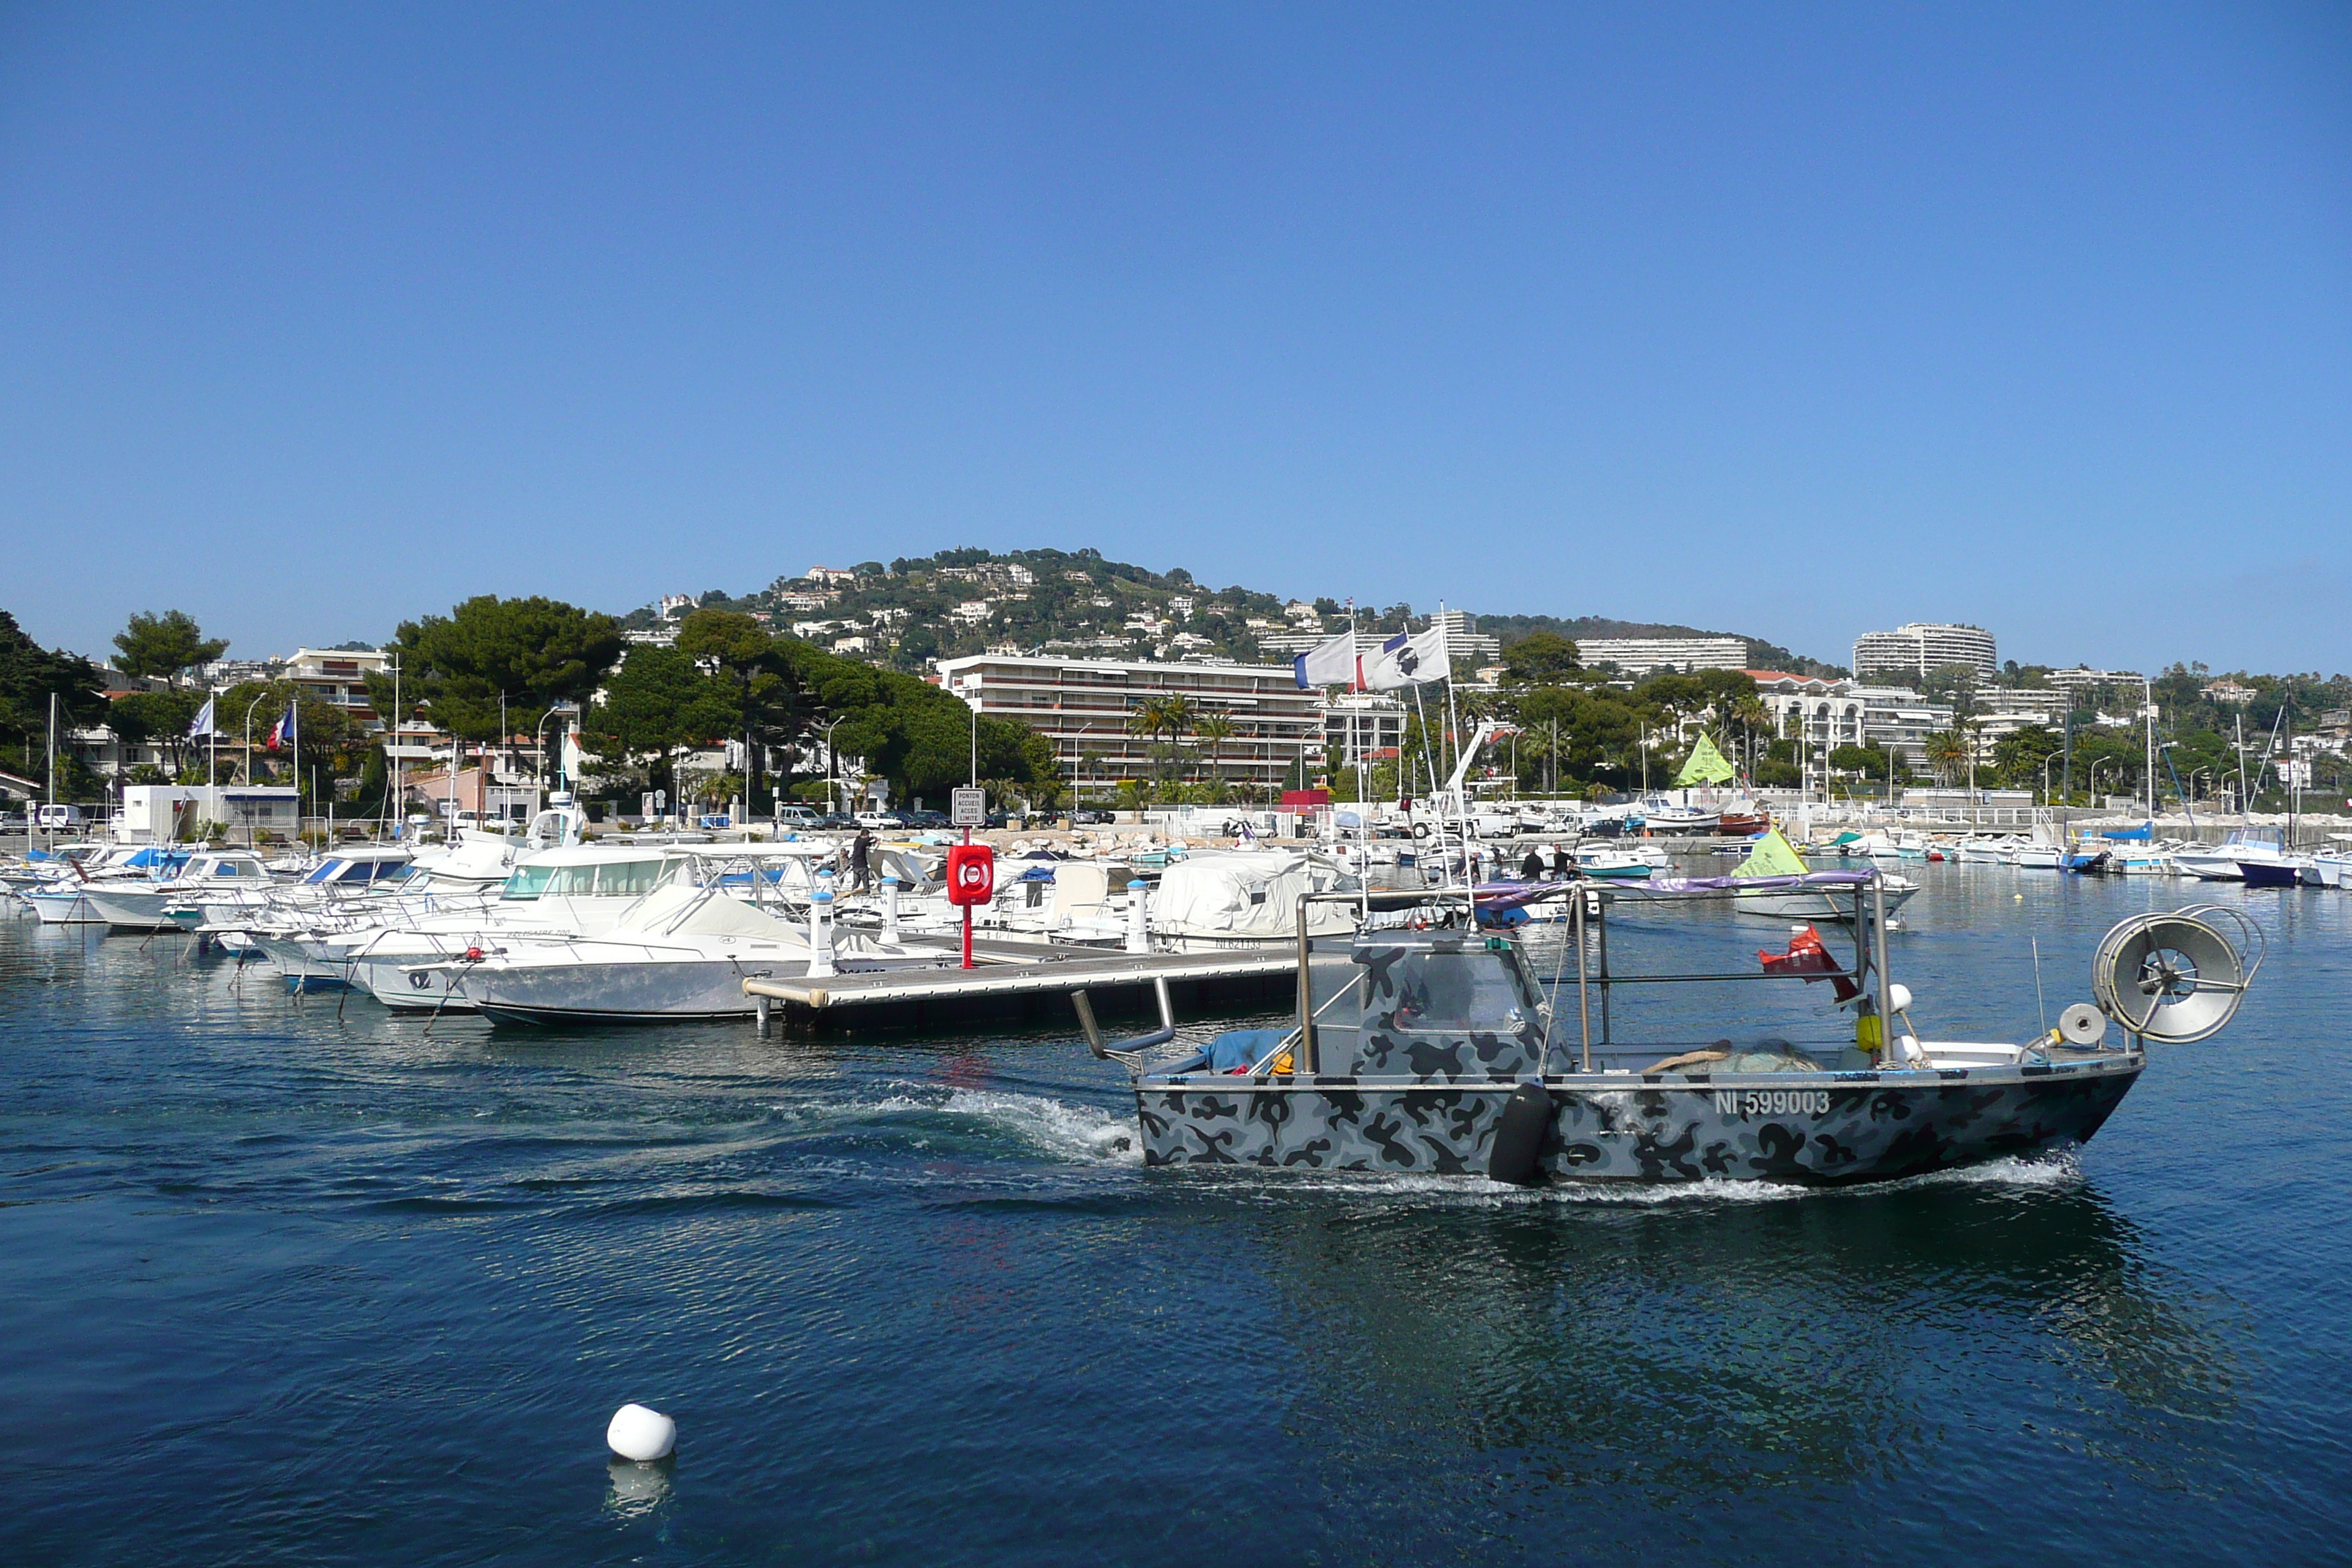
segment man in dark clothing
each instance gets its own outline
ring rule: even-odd
[[[853,891],[862,892],[867,889],[870,880],[871,848],[875,841],[869,830],[860,828],[851,846],[850,854],[850,867]]]
[[[1522,879],[1529,881],[1541,880],[1544,875],[1544,862],[1540,851],[1531,847],[1522,863],[1520,873]]]
[[[1572,868],[1572,862],[1567,845],[1556,845],[1553,849],[1552,870],[1554,879],[1564,881],[1570,879]]]

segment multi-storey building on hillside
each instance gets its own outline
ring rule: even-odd
[[[1990,682],[1999,668],[1995,640],[1989,631],[1964,625],[1910,622],[1890,632],[1870,632],[1857,638],[1853,647],[1853,668],[1857,680],[1877,676],[1923,679],[1938,668],[1953,665],[1968,666],[1980,679]]]
[[[1087,789],[1153,773],[1155,738],[1129,729],[1133,714],[1149,698],[1180,696],[1190,701],[1196,719],[1214,712],[1230,721],[1236,733],[1215,746],[1217,769],[1228,783],[1250,782],[1271,790],[1287,787],[1316,767],[1326,739],[1318,693],[1298,689],[1292,668],[1206,663],[1149,663],[986,653],[944,660],[938,665],[943,689],[964,699],[984,715],[1021,721],[1048,738],[1067,776]],[[1188,771],[1206,772],[1211,746],[1189,740]]]
[[[1749,657],[1745,640],[1736,636],[1682,637],[1576,638],[1580,660],[1587,669],[1612,664],[1622,674],[1638,676],[1663,670],[1686,674],[1698,669],[1745,669]]]

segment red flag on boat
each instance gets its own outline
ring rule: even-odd
[[[1793,935],[1786,952],[1778,954],[1759,950],[1759,960],[1768,973],[1798,973],[1812,978],[1831,977],[1839,1003],[1846,1002],[1860,994],[1860,987],[1828,952],[1817,929],[1810,924]]]

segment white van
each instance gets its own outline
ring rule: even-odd
[[[67,804],[46,804],[37,808],[37,825],[44,829],[65,828],[79,828],[84,825],[85,818],[79,806]]]

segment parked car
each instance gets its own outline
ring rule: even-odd
[[[865,812],[856,814],[852,819],[854,826],[877,832],[893,832],[902,830],[907,825],[901,818],[901,814],[891,812]]]
[[[850,815],[835,812],[828,812],[816,816],[809,825],[810,829],[817,831],[832,831],[854,829],[858,825],[856,818]]]
[[[1115,815],[1112,811],[1090,808],[1081,808],[1072,811],[1071,819],[1073,826],[1108,826],[1115,822]]]
[[[948,814],[931,810],[922,810],[898,814],[905,818],[907,826],[926,830],[946,829],[952,826]]]
[[[774,820],[779,826],[797,830],[814,827],[822,815],[813,807],[803,805],[781,805],[776,808]]]

